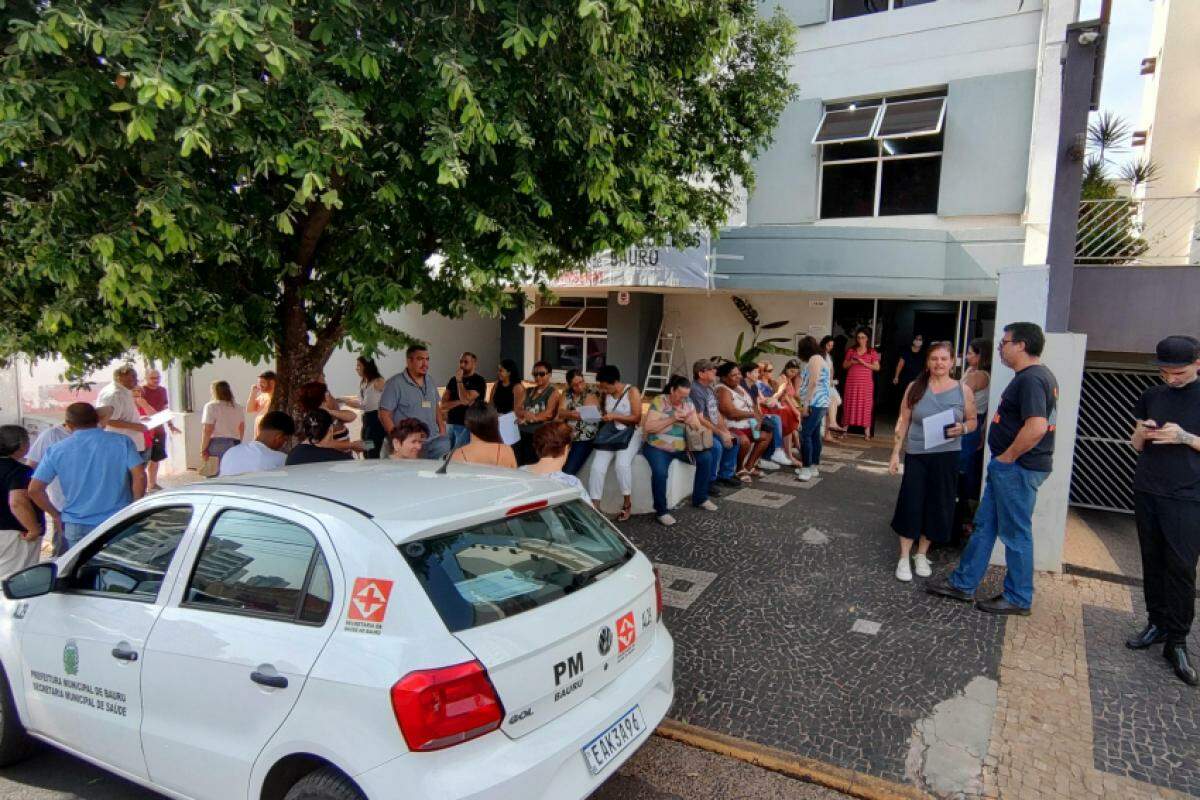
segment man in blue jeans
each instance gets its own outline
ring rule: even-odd
[[[709,491],[710,496],[720,496],[719,486],[741,488],[742,484],[734,477],[737,469],[738,445],[720,413],[715,395],[716,373],[717,364],[709,359],[700,359],[693,363],[693,382],[690,398],[698,413],[701,424],[713,433],[713,447],[711,451],[711,480]]]
[[[931,580],[925,587],[929,593],[971,603],[983,578],[997,537],[1005,544],[1007,573],[1002,594],[975,604],[983,612],[1008,615],[1029,615],[1033,598],[1033,558],[1032,517],[1038,489],[1051,473],[1058,389],[1054,374],[1039,362],[1046,340],[1040,327],[1034,323],[1020,322],[1007,325],[998,347],[1001,360],[1017,373],[1004,390],[988,435],[988,445],[993,457],[989,464],[983,496],[976,515],[973,532],[954,572],[946,579]]]

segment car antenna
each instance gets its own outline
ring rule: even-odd
[[[441,465],[435,472],[436,475],[446,475],[449,462],[455,452],[464,447],[466,443],[463,443],[450,449],[445,456]]]

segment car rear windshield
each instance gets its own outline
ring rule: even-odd
[[[476,627],[542,606],[579,589],[626,563],[635,552],[593,508],[583,502],[575,501],[475,526],[465,530],[399,546],[449,630],[453,632]]]

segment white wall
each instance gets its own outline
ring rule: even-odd
[[[431,360],[430,374],[437,385],[442,386],[455,372],[459,355],[466,349],[479,355],[479,370],[486,378],[493,379],[499,356],[500,323],[498,319],[485,318],[473,312],[460,319],[452,319],[434,314],[422,314],[415,308],[383,316],[384,322],[429,343]],[[222,358],[192,372],[192,413],[186,415],[181,428],[185,431],[186,453],[176,445],[172,460],[172,471],[199,466],[200,423],[199,416],[204,404],[210,399],[209,386],[215,380],[229,380],[237,403],[244,405],[259,372],[275,368],[273,363],[253,364],[241,359]],[[326,377],[332,393],[338,396],[358,394],[358,381],[355,371],[356,352],[339,348],[331,357],[326,368]],[[405,368],[404,352],[400,351],[380,354],[376,360],[384,377],[390,376]],[[253,435],[253,417],[247,414],[247,438]],[[171,444],[178,445],[183,439],[174,436]]]
[[[803,27],[797,32],[797,53],[792,64],[791,79],[800,89],[800,98],[818,98],[829,102],[943,85],[952,80],[1033,69],[1037,66],[1040,26],[1044,0],[1026,0],[1020,10],[1015,0],[973,0],[964,3],[950,0]]]
[[[1058,145],[1062,71],[1060,62],[1064,51],[1066,26],[1078,19],[1079,0],[1048,0],[1039,38],[1039,60],[1028,173],[1027,198],[1024,219],[1026,234],[1025,264],[1044,264],[1047,254],[1050,210],[1052,204]]]
[[[732,293],[715,293],[709,294],[667,294],[664,303],[664,324],[667,329],[680,331],[683,345],[677,352],[674,370],[690,378],[691,363],[697,359],[716,356],[731,357],[738,334],[745,331],[747,343],[751,335],[749,326],[731,300]],[[830,296],[798,293],[739,293],[758,311],[762,323],[788,319],[789,324],[776,331],[763,335],[792,336],[795,332],[810,333],[818,338],[829,333],[832,320],[833,301]],[[779,373],[789,356],[768,356]]]

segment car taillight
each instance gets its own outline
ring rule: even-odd
[[[661,620],[663,608],[663,595],[660,571],[656,565],[653,570],[655,581],[656,609],[656,620]]]
[[[414,751],[432,751],[456,745],[498,729],[504,717],[503,706],[482,664],[474,661],[440,669],[416,671],[405,676],[391,688],[391,700],[395,716],[409,748]]]

